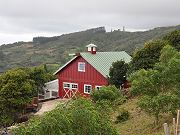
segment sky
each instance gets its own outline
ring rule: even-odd
[[[20,41],[32,41],[32,38],[38,36],[55,36],[67,33],[75,32],[98,27],[105,26],[108,32],[112,29],[122,29],[123,25],[129,31],[139,31],[151,29],[156,27],[178,25],[180,24],[180,0],[0,0],[0,45]]]

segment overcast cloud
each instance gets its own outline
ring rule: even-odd
[[[129,30],[141,30],[148,29],[160,26],[165,26],[176,25],[180,24],[180,0],[0,0],[0,44],[13,42],[18,41],[31,41],[33,36],[48,36],[59,35],[63,33],[66,33],[83,30],[95,27],[105,26],[108,30],[121,28],[124,26]]]

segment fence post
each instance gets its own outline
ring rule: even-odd
[[[176,135],[176,121],[174,117],[173,120],[173,134]]]
[[[176,130],[176,135],[178,135],[178,131],[179,121],[180,110],[178,110],[177,117]]]
[[[170,135],[170,133],[169,128],[167,123],[165,123],[163,124],[164,130],[165,135]]]

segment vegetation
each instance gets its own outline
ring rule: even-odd
[[[29,121],[27,125],[23,125],[13,131],[14,135],[41,135],[48,134],[55,135],[59,134],[78,135],[96,135],[94,134],[101,135],[116,135],[118,134],[111,124],[111,123],[108,118],[101,115],[102,112],[99,112],[96,108],[94,104],[90,100],[82,98],[73,101],[67,106],[64,107],[60,106],[58,107],[54,110],[46,114],[42,117],[38,119],[33,119]]]
[[[142,69],[152,69],[157,62],[159,62],[160,53],[163,47],[169,44],[170,45],[177,49],[177,51],[180,51],[180,30],[176,30],[172,32],[165,35],[162,39],[152,40],[145,43],[143,48],[135,51],[133,55],[132,60],[130,64],[129,74],[137,70]]]
[[[38,91],[42,90],[42,86],[43,87],[45,82],[49,81],[53,77],[44,71],[43,67],[35,67],[33,68],[20,68],[12,70],[10,70],[0,75],[0,127],[3,126],[7,126],[17,121],[19,116],[24,113],[25,110],[24,110],[27,105],[28,104],[32,101],[32,97],[37,97],[38,93]]]
[[[132,83],[132,87],[131,89],[133,94],[140,95],[142,95],[138,103],[140,108],[153,115],[156,119],[156,123],[158,123],[160,113],[165,113],[170,112],[174,114],[176,110],[180,107],[180,102],[179,95],[180,97],[179,88],[180,63],[179,59],[180,57],[180,52],[175,51],[171,46],[166,46],[162,49],[160,59],[161,61],[155,65],[153,69],[149,69],[149,70],[142,69],[138,71],[131,75],[130,79]]]
[[[143,111],[141,111],[137,104],[138,100],[139,100],[138,97],[134,97],[134,98],[129,99],[123,104],[119,106],[116,106],[117,110],[110,114],[113,124],[116,128],[119,134],[122,135],[164,135],[162,124],[166,122],[171,123],[172,121],[172,116],[168,115],[169,114],[164,114],[164,116],[159,118],[159,124],[155,126],[154,123],[154,117],[150,115]],[[119,114],[123,109],[128,111],[130,115],[128,120],[124,121],[125,122],[116,123],[117,119],[117,117]]]
[[[121,97],[122,97],[122,93],[121,95],[119,88],[118,90],[115,86],[111,86],[112,85],[108,86],[104,86],[103,88],[102,86],[100,90],[96,90],[92,91],[91,96],[92,100],[95,101],[107,100],[114,101]]]
[[[110,75],[109,80],[110,84],[114,85],[118,88],[120,88],[120,87],[126,80],[126,75],[128,68],[128,64],[126,63],[122,60],[120,61],[114,62],[111,67],[109,73],[109,77]]]
[[[154,39],[161,37],[170,32],[174,30],[179,30],[180,26],[175,26],[173,27],[168,27],[156,28],[148,31],[142,32],[126,32],[116,30],[112,32],[106,32],[104,28],[97,28],[79,32],[53,37],[35,37],[32,42],[19,42],[12,44],[4,45],[0,46],[0,55],[3,55],[3,57],[0,57],[0,72],[2,72],[12,68],[32,66],[37,66],[41,65],[46,64],[53,66],[59,64],[57,65],[62,65],[71,58],[67,54],[72,53],[80,52],[85,50],[85,46],[91,42],[98,45],[98,51],[120,51],[124,50],[130,54],[137,48],[141,48],[145,42]],[[52,72],[53,72],[59,67],[55,67]]]
[[[4,126],[12,124],[18,117],[20,113],[23,113],[24,108],[27,104],[31,102],[33,94],[34,94],[35,81],[30,79],[30,77],[28,73],[21,69],[16,69],[18,70],[12,70],[7,72],[0,76],[0,124],[1,122],[0,126]]]
[[[94,90],[91,94],[92,101],[88,99],[80,98],[76,100],[72,100],[67,106],[61,105],[54,110],[41,117],[35,117],[25,124],[21,124],[18,128],[14,129],[13,133],[22,135],[65,134],[76,135],[74,134],[84,135],[93,134],[114,135],[118,134],[135,135],[144,134],[148,135],[157,134],[162,134],[160,127],[165,120],[172,119],[172,114],[175,115],[176,109],[180,108],[180,90],[179,92],[180,84],[180,66],[179,37],[179,31],[174,31],[160,39],[152,40],[145,43],[144,47],[133,54],[133,59],[130,65],[129,79],[131,83],[131,91],[132,97],[125,102],[126,100],[117,88],[115,88],[122,84],[127,71],[128,65],[122,61],[114,62],[110,71],[110,75],[111,83],[117,86],[111,86],[103,87],[99,90]],[[133,37],[133,40],[130,40],[131,44],[134,43],[140,43],[145,41],[136,41],[136,36],[142,36],[141,33],[135,33],[116,31],[107,34],[104,29],[100,28],[61,36],[53,38],[46,38],[42,37],[34,38],[34,43],[29,43],[29,50],[34,49],[35,52],[29,60],[34,62],[38,65],[43,61],[50,59],[49,52],[53,58],[57,54],[61,61],[57,64],[49,64],[43,63],[43,66],[29,69],[20,68],[0,75],[0,107],[1,111],[0,118],[1,118],[0,122],[4,124],[8,124],[15,121],[15,117],[23,112],[23,106],[27,104],[32,96],[43,87],[44,82],[53,78],[49,73],[52,73],[56,66],[66,61],[69,57],[64,60],[63,58],[68,55],[69,52],[75,52],[83,49],[81,45],[74,47],[77,43],[89,43],[90,40],[103,46],[102,51],[107,50],[109,46],[104,47],[107,44],[112,40],[117,42],[116,43],[112,42],[110,48],[117,50],[121,50],[123,46],[115,46],[116,44],[121,42],[121,38],[127,41],[125,38],[129,36],[128,40]],[[9,48],[16,52],[18,47],[18,53],[23,54],[24,43],[22,42],[12,46],[8,45],[1,48],[4,51],[0,51],[1,61],[7,63],[4,60],[9,53],[8,50]],[[167,28],[161,28],[152,30],[147,32],[143,32],[143,36],[148,34],[148,39],[160,36],[174,28],[169,29]],[[48,47],[52,43],[51,50],[46,52],[47,57],[43,57],[44,54],[40,55],[36,51],[40,49]],[[81,34],[88,36],[76,40]],[[134,47],[128,46],[129,51]],[[149,32],[153,34],[153,36],[149,36]],[[155,30],[157,35],[153,33]],[[68,51],[64,51],[66,47]],[[160,117],[162,113],[164,117]],[[64,46],[69,44],[71,46]],[[154,120],[156,125],[154,126]],[[104,44],[102,39],[104,39]],[[113,127],[115,126],[117,130]]]
[[[180,51],[180,31],[178,30],[176,30],[172,32],[167,34],[164,38],[163,36],[163,40],[164,40],[168,41],[170,45],[172,45],[175,49],[176,47],[177,51]]]
[[[128,111],[124,109],[122,109],[119,113],[117,117],[116,118],[116,123],[120,123],[128,120],[130,115]]]
[[[36,91],[34,94],[36,94],[33,96],[37,96],[37,94],[39,91],[40,93],[42,89],[43,91],[43,86],[44,88],[46,82],[50,81],[55,79],[55,75],[54,77],[50,72],[49,74],[44,66],[38,66],[40,67],[36,67],[24,69],[24,71],[25,69],[27,73],[28,71],[31,80],[34,80],[36,88],[35,87]]]
[[[132,58],[131,64],[131,68],[133,68],[130,70],[148,69],[153,68],[155,64],[155,63],[159,62],[160,53],[162,48],[168,43],[162,40],[151,40],[153,41],[146,42],[143,48],[137,51],[136,50]]]

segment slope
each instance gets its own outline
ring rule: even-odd
[[[177,26],[165,27],[161,27],[153,29],[148,31],[142,32],[131,32],[116,30],[112,32],[106,32],[105,28],[101,27],[73,33],[68,34],[64,34],[60,36],[52,37],[35,37],[32,42],[18,42],[11,44],[4,45],[0,46],[0,72],[13,68],[17,67],[32,66],[37,66],[43,64],[50,64],[61,65],[65,63],[65,62],[71,58],[67,54],[72,53],[84,51],[85,47],[83,47],[91,42],[98,45],[98,51],[120,51],[124,50],[130,54],[137,48],[143,47],[144,42],[149,41],[147,40],[155,39],[164,35],[176,29],[180,29],[180,25]]]

